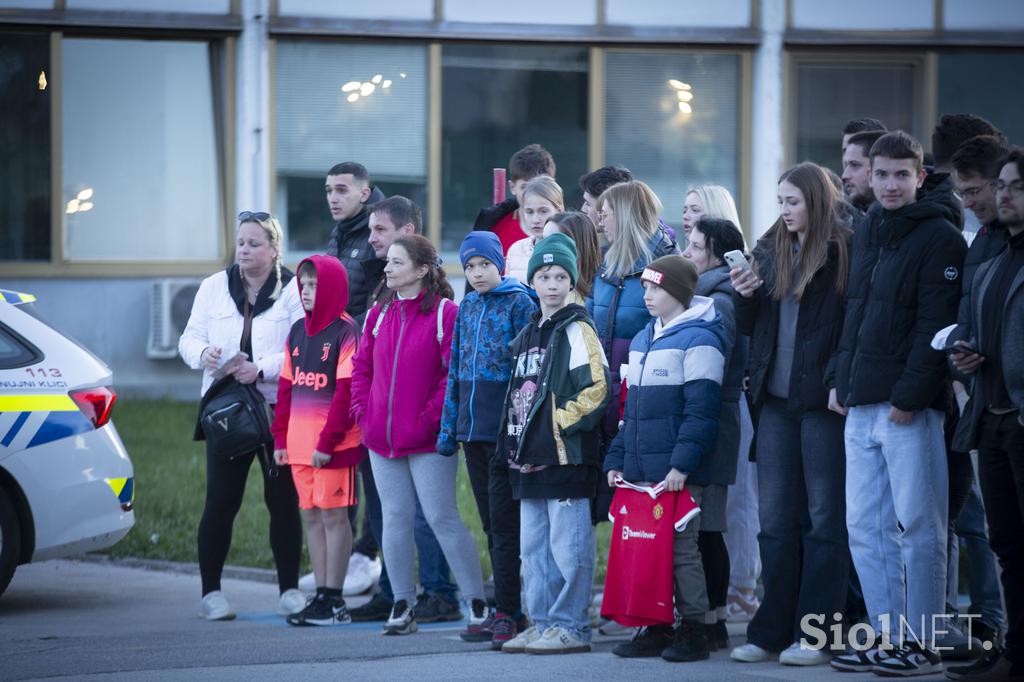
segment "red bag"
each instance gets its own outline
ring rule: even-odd
[[[674,571],[673,548],[675,531],[681,532],[688,522],[701,512],[688,491],[666,492],[662,483],[652,487],[634,485],[618,478],[608,517],[613,523],[601,615],[629,628],[674,623],[673,597]]]

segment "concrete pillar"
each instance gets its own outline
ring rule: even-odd
[[[753,71],[751,195],[752,199],[750,232],[756,239],[772,225],[779,215],[777,203],[777,180],[783,169],[784,157],[784,128],[782,100],[783,80],[783,38],[786,16],[785,0],[760,0],[760,16],[762,32],[762,42],[755,54]]]
[[[270,211],[271,143],[268,130],[271,94],[269,90],[269,56],[267,23],[269,8],[268,0],[241,0],[243,30],[237,42],[237,78],[236,97],[237,127],[236,193],[237,210]]]

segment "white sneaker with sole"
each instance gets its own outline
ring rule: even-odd
[[[794,643],[780,654],[779,658],[779,662],[784,665],[797,666],[808,666],[821,665],[829,662],[832,658],[830,654],[826,651],[803,646],[799,643]]]
[[[231,608],[229,603],[222,591],[218,590],[209,593],[202,598],[199,616],[207,620],[215,621],[220,620],[229,620],[233,619],[237,616]]]
[[[293,588],[286,591],[280,596],[277,611],[278,615],[287,616],[300,612],[306,607],[308,600],[305,594],[297,589]]]
[[[590,643],[583,640],[558,625],[546,629],[543,636],[529,644],[525,648],[525,653],[531,654],[546,655],[578,653],[584,653],[592,651]]]
[[[504,643],[500,650],[505,653],[525,653],[526,647],[542,637],[535,626],[531,626],[512,639]]]
[[[305,593],[312,594],[316,592],[316,581],[314,573],[311,572],[299,578],[298,588]]]
[[[736,647],[730,652],[730,657],[733,661],[754,663],[765,661],[771,657],[771,653],[764,649],[752,643],[748,643],[743,645]]]
[[[343,596],[355,596],[365,593],[375,585],[379,579],[382,569],[382,565],[380,559],[372,559],[365,555],[355,551],[351,556],[343,587]]]

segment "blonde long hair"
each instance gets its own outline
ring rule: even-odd
[[[250,216],[240,222],[236,228],[236,235],[241,226],[246,223],[253,223],[259,225],[264,232],[270,245],[275,249],[274,266],[276,277],[276,284],[270,295],[271,300],[275,300],[281,295],[282,287],[281,262],[282,258],[283,230],[278,220],[271,215],[265,220],[259,220],[254,216]],[[243,277],[243,285],[246,283]]]
[[[648,185],[638,179],[610,186],[597,200],[597,210],[602,211],[606,205],[611,207],[617,226],[616,235],[604,257],[605,272],[611,276],[621,278],[631,273],[637,262],[648,263],[654,257],[649,243],[658,228],[662,203]]]
[[[710,184],[699,184],[688,189],[685,196],[692,193],[696,195],[702,205],[704,212],[708,217],[728,220],[734,224],[741,233],[743,232],[734,198],[726,188],[720,185]]]

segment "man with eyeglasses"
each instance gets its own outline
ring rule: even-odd
[[[999,219],[1007,229],[1006,247],[998,256],[980,266],[971,285],[966,316],[961,316],[953,337],[960,352],[950,354],[957,371],[974,376],[973,393],[957,430],[954,445],[962,451],[977,447],[981,488],[988,520],[991,546],[1000,561],[1008,626],[1003,650],[996,648],[973,665],[949,669],[948,676],[954,679],[1000,679],[1024,677],[1024,353],[1024,177],[1024,148],[1014,147],[1002,161],[994,187]]]

